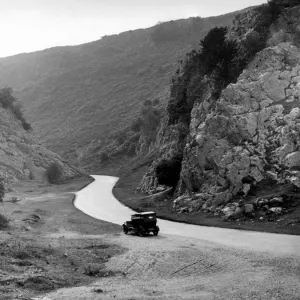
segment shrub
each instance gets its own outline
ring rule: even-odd
[[[160,162],[157,165],[155,169],[156,176],[158,180],[159,184],[166,185],[172,187],[176,187],[177,184],[180,178],[182,156],[183,155],[180,154],[176,155],[170,159],[164,159]]]
[[[58,163],[54,162],[50,164],[47,169],[47,173],[48,181],[52,184],[59,182],[59,181],[62,177],[62,175],[63,171],[61,166]]]
[[[176,40],[182,36],[184,34],[181,29],[178,23],[178,22],[171,21],[169,22],[160,22],[153,28],[151,33],[151,37],[154,42],[158,44],[162,43],[162,44]]]
[[[84,268],[84,272],[83,273],[88,276],[95,277],[104,277],[108,274],[107,273],[104,269],[103,271],[103,266],[99,265],[89,265]]]
[[[6,229],[8,227],[9,223],[9,219],[7,218],[8,217],[2,214],[0,214],[0,230]]]
[[[142,107],[141,113],[142,119],[141,128],[141,132],[148,141],[148,143],[150,143],[155,140],[157,131],[160,124],[161,115],[159,110],[155,106],[154,108],[151,101],[150,104],[148,103]]]
[[[160,100],[158,99],[156,99],[152,101],[152,105],[155,106],[156,106],[160,104]]]
[[[0,179],[0,203],[2,203],[4,198],[5,192],[5,188],[4,183],[2,179]]]
[[[11,111],[15,116],[18,120],[20,120],[23,127],[26,131],[28,131],[32,130],[32,128],[30,124],[26,121],[24,116],[23,113],[21,104],[17,102],[16,98],[13,96],[13,92],[12,88],[8,87],[7,87],[0,89],[0,103],[2,106],[4,108]]]
[[[109,159],[109,157],[107,153],[106,152],[102,152],[100,155],[100,158],[101,162],[107,162]]]
[[[133,122],[131,126],[131,130],[135,132],[140,132],[142,127],[143,123],[142,119],[139,117],[138,119]]]
[[[148,145],[156,139],[156,135],[159,127],[161,119],[161,115],[160,111],[158,107],[155,107],[159,104],[159,100],[149,101],[151,100],[146,100],[143,104],[142,109],[141,107],[140,117],[132,123],[131,128],[131,130],[137,133],[139,133],[139,131],[144,138],[144,139],[148,144]]]
[[[117,137],[117,141],[118,145],[122,145],[125,141],[125,136],[124,135],[120,135]]]
[[[268,0],[268,6],[269,12],[270,12],[272,17],[272,21],[275,21],[280,13],[282,9],[282,5],[280,5],[279,6],[278,1],[274,0]]]

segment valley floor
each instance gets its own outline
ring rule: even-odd
[[[12,187],[13,191],[6,195],[6,202],[13,196],[21,197],[22,201],[14,203],[5,202],[0,211],[8,213],[13,221],[10,229],[0,232],[1,241],[0,246],[0,299],[79,300],[118,299],[122,300],[165,299],[187,299],[230,300],[256,299],[297,300],[300,293],[300,257],[296,255],[287,257],[283,254],[264,252],[256,253],[198,239],[163,234],[144,238],[122,234],[120,226],[94,219],[78,211],[72,204],[73,196],[70,192],[75,191],[88,183],[84,182],[74,182],[58,186],[39,185],[28,182]]]

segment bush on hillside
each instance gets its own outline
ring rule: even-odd
[[[131,125],[130,127],[132,131],[136,132],[140,132],[142,128],[143,122],[141,118],[142,117],[138,117]]]
[[[275,21],[279,15],[282,9],[282,6],[277,2],[279,1],[273,0],[268,0],[268,6],[269,12],[270,12],[272,17],[272,21]]]
[[[32,129],[31,125],[27,122],[23,114],[22,107],[22,106],[19,102],[12,107],[12,111],[17,118],[17,119],[21,121],[22,127],[27,131],[31,131]]]
[[[7,228],[9,224],[9,220],[8,217],[3,214],[0,213],[0,230],[2,230]]]
[[[200,101],[204,91],[207,85],[202,84],[205,73],[205,67],[202,61],[201,56],[199,51],[193,50],[189,53],[187,53],[185,61],[182,65],[182,72],[178,71],[176,72],[178,75],[174,77],[171,87],[171,95],[170,100],[167,107],[168,117],[168,124],[173,125],[181,123],[185,126],[189,126],[191,115],[191,111],[193,107],[195,101]]]
[[[150,36],[154,43],[158,44],[162,44],[175,41],[176,43],[180,39],[184,39],[189,41],[194,36],[199,34],[205,27],[204,20],[200,17],[195,17],[185,20],[181,20],[165,22],[160,22],[155,26],[153,28]],[[211,20],[212,24],[215,21]]]
[[[5,192],[5,188],[4,183],[2,179],[0,179],[0,203],[2,203],[4,198]]]
[[[160,107],[157,107],[160,101],[157,99],[153,101],[149,100],[144,101],[143,105],[141,109],[140,116],[132,123],[130,127],[133,132],[138,133],[143,136],[144,140],[149,144],[151,144],[154,140],[155,142],[157,132],[160,125],[161,119]]]
[[[58,163],[54,162],[50,164],[46,170],[49,183],[54,184],[59,182],[62,178],[63,170],[61,166]]]
[[[9,219],[4,215],[0,213],[0,230],[6,229],[8,227],[9,223]],[[5,193],[5,188],[4,183],[2,179],[0,179],[0,203],[3,203],[3,201]]]
[[[8,87],[7,87],[0,89],[0,103],[4,109],[6,109],[12,112],[18,120],[20,120],[23,127],[26,131],[28,131],[32,130],[32,128],[30,124],[26,121],[23,113],[21,104],[17,102],[16,98],[13,96],[13,92],[12,88]]]
[[[106,152],[102,152],[100,155],[100,159],[102,163],[103,161],[103,163],[108,161],[109,159],[109,157],[107,153]]]
[[[159,109],[154,106],[152,101],[149,101],[145,104],[144,104],[141,110],[141,121],[142,119],[141,126],[141,134],[145,137],[149,144],[155,140],[156,138],[157,131],[159,127],[161,118],[161,114]]]
[[[292,21],[291,18],[291,14],[289,10],[286,10],[281,13],[277,20],[273,24],[271,28],[270,38],[269,38],[268,42],[268,46],[275,46],[279,44],[280,43],[286,42],[290,42],[299,47],[300,45],[300,31],[299,24],[297,24],[296,20]]]
[[[183,158],[181,154],[179,154],[169,159],[164,159],[160,162],[159,162],[155,168],[156,177],[157,177],[159,184],[170,186],[175,188],[180,178],[181,166],[182,158]]]

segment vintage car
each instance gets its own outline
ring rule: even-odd
[[[123,230],[125,234],[131,233],[136,234],[140,236],[145,236],[150,234],[151,233],[156,236],[157,235],[159,231],[159,227],[155,224],[157,224],[156,212],[144,212],[142,213],[137,213],[132,215],[131,217],[131,221],[126,221],[123,225]]]

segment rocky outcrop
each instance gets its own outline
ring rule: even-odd
[[[62,168],[62,179],[71,178],[84,175],[78,170],[71,166],[56,154],[46,149],[39,144],[34,137],[23,129],[21,125],[10,112],[0,107],[0,176],[6,181],[13,181],[25,179],[32,179],[41,182],[48,182],[46,168],[54,162]]]
[[[190,132],[184,152],[184,160],[182,166],[181,181],[187,189],[197,191],[202,194],[200,198],[205,200],[208,206],[215,207],[226,204],[236,195],[245,195],[260,182],[268,178],[278,183],[292,183],[300,187],[300,65],[300,52],[298,47],[285,43],[274,47],[266,49],[259,53],[239,78],[236,84],[231,84],[223,91],[219,100],[215,103],[204,103],[196,104],[192,112],[192,119],[190,127]],[[214,110],[210,109],[213,104]]]

